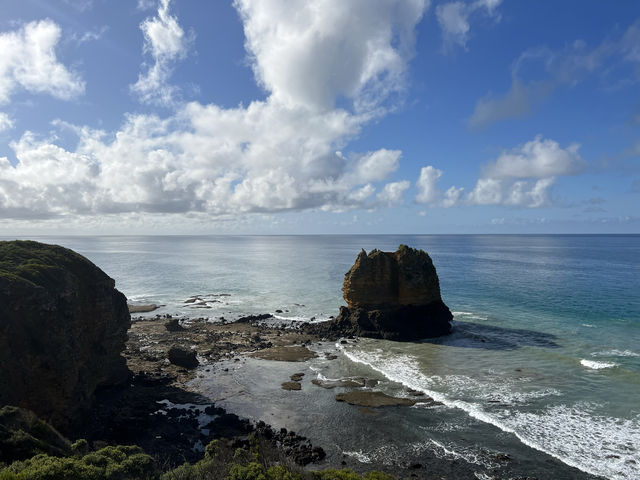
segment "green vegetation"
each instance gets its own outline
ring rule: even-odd
[[[138,446],[110,446],[80,457],[55,457],[44,454],[39,454],[27,460],[15,462],[0,471],[0,480],[139,480],[155,480],[159,476],[151,457],[143,453]]]
[[[153,459],[136,446],[109,446],[93,452],[83,453],[89,447],[85,440],[77,440],[70,449],[75,453],[68,456],[58,457],[45,454],[38,454],[29,459],[15,462],[3,468],[0,463],[0,480],[394,480],[390,475],[380,472],[370,472],[361,477],[349,469],[336,470],[330,469],[313,472],[307,472],[289,462],[272,444],[252,435],[248,448],[233,448],[229,442],[215,440],[206,447],[204,458],[195,464],[185,464],[162,474],[155,465]]]
[[[292,464],[268,442],[252,434],[249,439],[249,448],[240,448],[234,449],[224,442],[219,440],[212,441],[206,448],[204,458],[195,464],[185,464],[162,475],[160,480],[393,480],[393,476],[380,472],[374,471],[361,476],[348,469],[337,470],[329,469],[312,472],[307,472]]]
[[[0,462],[9,463],[18,460],[24,460],[43,453],[55,456],[63,456],[71,454],[71,447],[68,441],[52,427],[47,423],[40,419],[32,412],[13,406],[0,407]]]
[[[56,286],[65,272],[73,272],[77,275],[89,275],[94,271],[99,269],[83,256],[71,250],[55,245],[50,245],[32,241],[17,241],[0,241],[0,281],[5,281],[11,284],[20,284],[25,287],[44,286]]]
[[[237,448],[238,442],[223,440],[214,440],[206,446],[203,458],[194,464],[186,463],[172,470],[162,473],[150,456],[145,454],[139,446],[108,446],[91,452],[89,444],[84,438],[71,443],[48,424],[29,411],[11,406],[0,407],[0,480],[394,480],[390,475],[376,471],[360,476],[348,469],[337,470],[331,469],[312,472],[305,471],[293,463],[270,441],[257,434],[251,434],[246,442],[240,442],[243,448]]]

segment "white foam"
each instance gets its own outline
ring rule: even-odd
[[[486,454],[484,455],[470,449],[464,449],[451,445],[445,445],[442,443],[432,439],[429,441],[438,448],[434,449],[434,451],[439,458],[444,458],[456,460],[461,459],[468,463],[483,466],[490,469],[497,468],[498,464],[491,462]]]
[[[515,409],[485,411],[481,404],[459,399],[452,395],[443,393],[435,389],[433,379],[421,372],[415,359],[405,355],[383,355],[379,353],[353,350],[348,351],[341,347],[348,358],[355,362],[367,365],[392,381],[399,382],[410,388],[421,391],[449,407],[461,409],[473,418],[495,426],[501,430],[513,434],[524,444],[553,456],[567,464],[591,474],[604,476],[613,480],[630,480],[639,478],[640,453],[637,449],[640,444],[640,415],[632,419],[615,418],[596,416],[583,406],[556,406],[534,413],[519,412]]]
[[[596,352],[591,353],[591,355],[596,357],[600,356],[615,357],[640,357],[640,353],[635,352],[628,350],[624,350],[612,349],[612,350]]]
[[[474,472],[474,476],[479,480],[493,480],[495,477],[489,475],[481,472]]]
[[[472,319],[487,320],[488,317],[485,315],[481,315],[473,312],[459,311],[455,311],[451,313],[454,317],[462,317],[465,319],[470,318],[468,319]]]
[[[582,359],[580,362],[582,366],[592,369],[597,370],[616,367],[617,365],[616,363],[612,362],[601,362],[590,360]]]
[[[311,317],[299,316],[283,316],[279,315],[275,314],[277,315],[273,315],[274,318],[282,321],[301,322],[309,322],[310,318]]]
[[[371,460],[372,461],[370,456],[361,451],[344,451],[343,454],[356,459],[358,461],[362,463],[371,463]]]

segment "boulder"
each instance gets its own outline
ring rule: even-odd
[[[169,349],[168,354],[168,358],[171,363],[178,366],[188,369],[192,369],[196,368],[200,364],[196,356],[196,352],[192,350],[188,350],[177,346],[174,346]]]
[[[347,306],[340,309],[340,314],[333,320],[306,328],[333,338],[340,336],[359,336],[397,340],[416,340],[448,334],[451,330],[452,314],[441,298],[438,275],[432,261],[428,254],[424,251],[401,245],[395,252],[384,252],[373,249],[368,255],[363,249],[350,269],[346,274],[342,290]]]
[[[30,241],[2,241],[0,245],[0,405],[10,404],[31,410],[56,427],[64,429],[81,421],[83,413],[90,407],[96,388],[123,383],[128,377],[129,372],[121,353],[125,347],[127,332],[131,322],[125,296],[115,288],[115,282],[99,268],[81,255],[62,247]]]

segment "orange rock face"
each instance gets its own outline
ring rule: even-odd
[[[349,308],[363,308],[392,307],[412,305],[421,306],[436,301],[441,301],[439,282],[435,268],[429,255],[423,251],[402,245],[394,252],[384,252],[377,250],[373,250],[367,255],[363,249],[351,269],[346,273],[342,291]]]

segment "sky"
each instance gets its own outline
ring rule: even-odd
[[[600,0],[287,0],[0,0],[0,235],[81,234],[306,234],[365,233],[388,234],[507,233],[640,233],[640,1],[605,2]]]

